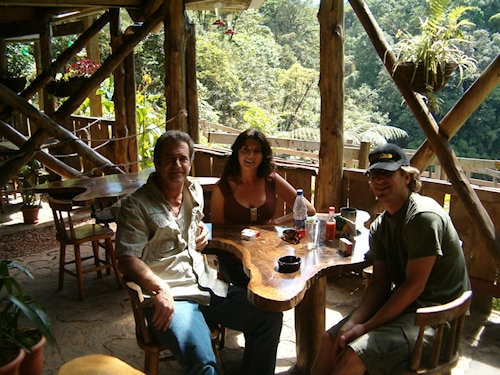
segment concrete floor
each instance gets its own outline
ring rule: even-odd
[[[138,369],[143,370],[143,353],[136,345],[134,333],[134,323],[128,295],[124,289],[118,289],[113,275],[98,279],[92,274],[86,274],[84,282],[85,300],[81,302],[77,299],[76,281],[73,277],[66,275],[64,289],[57,291],[57,273],[58,249],[52,249],[38,254],[16,259],[34,273],[35,280],[22,279],[22,283],[29,295],[38,300],[47,311],[52,320],[56,332],[57,346],[45,348],[45,358],[44,375],[55,375],[62,364],[76,357],[89,354],[107,354],[117,357]],[[462,342],[462,357],[458,365],[453,371],[453,375],[487,375],[500,374],[500,312],[494,311],[486,317],[473,311],[467,319]],[[360,298],[363,290],[363,279],[357,275],[347,275],[328,282],[326,319],[328,327],[335,323],[356,305]],[[288,374],[292,372],[295,361],[295,345],[294,314],[291,310],[284,312],[284,323],[278,351],[276,374]],[[226,375],[239,374],[238,368],[243,352],[244,339],[239,332],[228,330],[226,338],[226,346],[220,353]],[[28,230],[34,227],[21,224],[22,220],[11,214],[8,220],[3,218],[0,230],[0,236],[11,231]],[[160,374],[182,374],[177,362],[160,362]],[[49,225],[52,218],[50,211],[45,208],[39,225]]]

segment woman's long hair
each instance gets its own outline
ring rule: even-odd
[[[240,177],[241,167],[238,158],[238,152],[243,147],[246,140],[251,139],[258,141],[260,143],[262,154],[262,161],[258,167],[257,172],[257,176],[261,178],[269,176],[275,169],[272,151],[270,144],[265,135],[258,129],[250,128],[239,134],[231,148],[232,152],[227,161],[224,170],[222,174],[222,178],[231,178],[238,181]]]

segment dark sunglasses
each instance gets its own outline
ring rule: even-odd
[[[299,232],[293,229],[288,229],[283,231],[282,236],[281,238],[285,241],[293,244],[297,244],[301,242],[300,241],[301,236]]]

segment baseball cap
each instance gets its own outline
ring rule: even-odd
[[[395,144],[387,143],[371,151],[368,158],[370,165],[365,173],[366,173],[374,169],[380,169],[390,171],[394,171],[398,170],[402,166],[410,166],[410,163],[406,155],[402,149]]]

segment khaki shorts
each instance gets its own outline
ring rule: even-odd
[[[361,336],[350,343],[349,345],[358,355],[364,364],[370,375],[388,374],[393,375],[401,374],[408,368],[410,356],[414,346],[418,332],[418,327],[414,325],[415,313],[407,313],[380,327]],[[327,331],[332,337],[336,337],[339,330],[349,317],[348,316]]]

